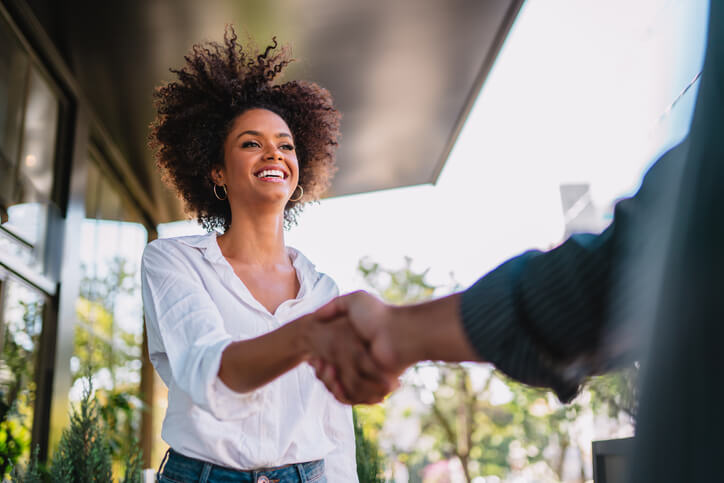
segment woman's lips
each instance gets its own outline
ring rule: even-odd
[[[283,183],[287,177],[287,174],[283,171],[279,169],[273,168],[269,168],[258,171],[255,175],[260,180],[267,182]]]

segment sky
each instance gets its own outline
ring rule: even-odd
[[[559,185],[567,183],[589,183],[593,203],[598,207],[603,221],[609,221],[614,200],[634,193],[647,167],[664,151],[682,139],[688,130],[698,82],[681,95],[701,69],[709,3],[705,0],[528,0],[524,5],[435,185],[424,185],[327,199],[305,208],[296,227],[287,232],[287,243],[301,250],[322,271],[335,278],[342,292],[367,288],[355,267],[364,256],[389,268],[399,268],[409,256],[417,270],[430,269],[429,282],[449,287],[451,276],[465,287],[510,257],[529,249],[549,249],[562,241],[564,226]],[[161,237],[202,232],[195,224],[182,222],[159,227]]]

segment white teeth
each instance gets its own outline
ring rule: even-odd
[[[267,177],[273,177],[284,178],[284,174],[283,171],[274,169],[267,169],[269,170],[264,170],[258,173],[257,174],[256,176],[260,178]]]

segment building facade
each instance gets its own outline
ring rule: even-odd
[[[155,235],[157,213],[129,169],[127,163],[92,110],[61,55],[28,6],[20,2],[0,3],[0,465],[0,472],[6,474],[11,463],[25,459],[37,445],[41,459],[46,459],[67,423],[70,404],[82,395],[84,383],[91,376],[108,422],[113,425],[113,441],[121,455],[135,438],[141,440],[147,467],[153,458],[153,371],[144,352],[144,334],[140,290],[139,267],[143,248]]]

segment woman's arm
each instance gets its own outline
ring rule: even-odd
[[[174,245],[162,239],[147,245],[142,264],[142,282],[151,356],[159,367],[168,385],[172,380],[198,405],[211,412],[221,419],[234,417],[239,397],[251,396],[268,383],[311,357],[327,360],[335,360],[338,354],[355,354],[350,363],[365,365],[366,372],[347,370],[349,383],[357,387],[370,387],[364,375],[374,375],[370,379],[374,380],[380,372],[366,351],[364,344],[345,318],[337,323],[319,323],[313,315],[304,316],[271,332],[255,338],[237,341],[228,333],[221,315],[196,274],[192,273]]]
[[[237,392],[248,392],[265,385],[310,358],[313,353],[313,347],[309,340],[310,334],[316,329],[315,322],[311,316],[307,315],[264,335],[251,339],[234,342],[228,345],[222,354],[218,376],[227,387]]]
[[[271,332],[255,338],[230,343],[223,352],[218,377],[231,390],[242,393],[249,392],[261,387],[303,362],[311,359],[330,360],[338,360],[343,353],[344,360],[349,364],[350,368],[340,368],[341,377],[345,379],[346,387],[364,388],[371,393],[385,393],[389,391],[391,383],[385,376],[369,354],[364,342],[346,318],[333,323],[323,323],[313,314],[308,314]],[[379,401],[371,400],[361,402],[374,403]]]

